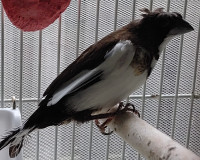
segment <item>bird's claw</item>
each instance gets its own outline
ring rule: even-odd
[[[130,111],[138,115],[138,117],[140,117],[140,113],[136,110],[134,105],[131,103],[130,102],[126,103],[126,104],[122,110],[122,112]],[[131,107],[131,108],[130,109],[130,107]]]
[[[122,102],[120,102],[117,110],[116,113],[117,114],[128,111],[130,111],[138,115],[138,117],[140,117],[140,113],[136,110],[134,105],[133,104],[129,102],[124,105],[124,103]]]

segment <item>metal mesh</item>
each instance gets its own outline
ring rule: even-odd
[[[16,29],[17,28],[13,26],[5,14],[4,25],[4,48],[5,52],[4,53],[4,85],[7,87],[4,87],[4,97],[5,99],[9,98],[13,95],[19,96],[19,87],[16,86],[19,86],[19,76],[18,72],[20,63],[19,62],[19,58],[20,44],[19,37],[20,31]]]
[[[30,98],[37,97],[38,79],[38,61],[39,63],[38,56],[38,32],[29,32],[31,33],[25,32],[23,35],[23,64],[22,62],[23,70],[23,74],[22,79],[23,87],[22,85],[23,90],[22,95],[23,98]]]
[[[99,40],[111,32],[114,31],[115,26],[114,22],[115,18],[115,1],[100,1],[99,11],[98,34],[98,40]]]
[[[200,112],[199,108],[200,104],[199,100],[194,100],[194,104],[193,108],[194,107],[192,119],[191,131],[190,140],[189,147],[192,151],[198,155],[200,155],[200,146],[199,139],[200,141],[200,136],[199,132],[200,132],[199,122]]]
[[[70,5],[58,20],[44,30],[35,32],[21,32],[11,24],[5,13],[0,23],[1,41],[1,55],[0,60],[5,60],[1,64],[1,77],[0,81],[1,93],[0,91],[2,107],[11,107],[11,96],[16,96],[18,104],[22,109],[22,118],[23,122],[37,109],[38,97],[41,97],[44,91],[54,78],[75,59],[79,54],[96,41],[118,28],[128,23],[135,18],[139,18],[141,14],[138,9],[145,7],[152,9],[160,7],[182,13],[195,29],[194,31],[181,37],[177,37],[170,42],[153,71],[146,84],[131,95],[130,100],[136,107],[146,121],[152,125],[159,128],[163,132],[171,136],[181,144],[187,147],[200,156],[200,118],[200,102],[198,96],[192,97],[193,94],[200,95],[200,61],[196,56],[200,53],[198,49],[199,31],[200,1],[167,1],[156,0],[152,1],[142,0],[140,1],[124,0],[110,1],[72,0]],[[80,125],[71,123],[57,128],[51,127],[45,129],[31,134],[31,138],[24,149],[23,156],[25,160],[49,160],[54,159],[61,160],[76,159],[74,160],[101,159],[119,160],[122,159],[144,159],[134,149],[124,142],[121,138],[114,134],[110,136],[103,136],[92,122]],[[150,95],[157,95],[157,100]],[[193,114],[190,118],[190,110]],[[59,40],[59,33],[62,34]],[[191,126],[187,126],[190,124],[191,119]]]

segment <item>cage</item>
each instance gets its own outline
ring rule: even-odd
[[[16,101],[21,111],[23,123],[37,108],[38,101],[44,91],[54,78],[75,59],[83,51],[89,46],[111,32],[130,22],[133,19],[140,18],[140,13],[138,9],[145,7],[152,9],[162,7],[169,11],[176,11],[182,14],[185,19],[194,27],[194,31],[174,39],[167,45],[151,75],[145,85],[129,96],[129,100],[134,104],[141,114],[143,119],[191,150],[195,153],[200,156],[200,67],[199,55],[200,27],[200,0],[192,0],[122,0],[72,0],[70,5],[64,13],[55,22],[45,29],[34,32],[23,32],[16,28],[9,20],[1,7],[1,21],[0,25],[1,39],[1,80],[0,87],[1,107],[12,107],[12,101],[11,96],[16,96]],[[24,148],[23,155],[23,160],[66,160],[109,159],[113,160],[126,159],[145,159],[115,134],[108,136],[103,136],[92,122],[79,125],[72,123],[67,125],[56,127],[50,127],[31,134],[31,138]]]

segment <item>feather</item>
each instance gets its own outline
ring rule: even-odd
[[[55,105],[57,102],[65,96],[73,93],[84,88],[85,86],[89,84],[94,83],[95,80],[96,82],[98,78],[100,81],[99,77],[102,75],[102,71],[94,69],[94,70],[88,72],[82,76],[78,78],[70,84],[63,85],[59,90],[55,92],[55,93],[51,99],[47,104],[47,106]]]
[[[7,135],[2,138],[3,139],[0,143],[0,150],[5,147],[10,143],[14,141],[16,136],[20,131],[20,129],[19,128],[15,129],[12,131],[10,131],[6,134]]]
[[[9,154],[11,158],[13,158],[17,156],[21,150],[22,146],[23,146],[23,142],[25,138],[28,134],[28,133],[32,131],[34,129],[25,129],[17,128],[7,133],[2,139],[3,139],[0,143],[0,150],[7,146],[9,144],[10,144],[9,149]]]

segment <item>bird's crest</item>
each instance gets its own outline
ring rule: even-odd
[[[145,17],[150,14],[153,13],[163,13],[164,11],[163,12],[164,8],[158,8],[153,11],[150,11],[150,10],[146,8],[141,8],[143,9],[138,9],[142,12],[144,13],[140,15],[144,17]]]

